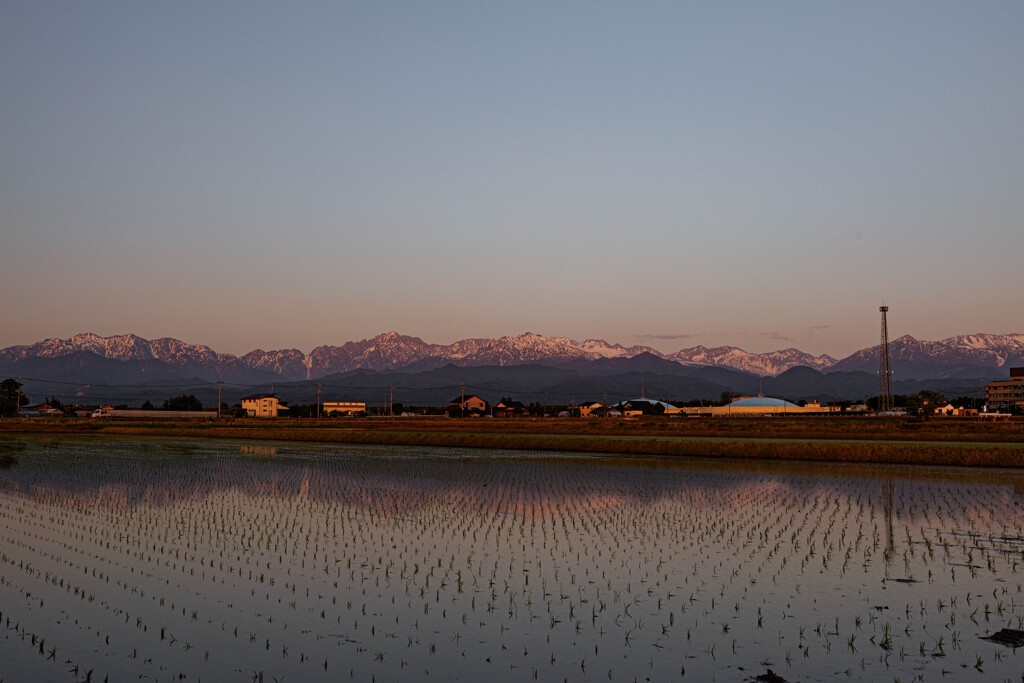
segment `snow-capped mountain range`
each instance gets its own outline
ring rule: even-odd
[[[890,355],[897,370],[902,366],[905,374],[923,374],[937,377],[950,376],[977,368],[1002,368],[1006,366],[1024,364],[1024,334],[995,335],[991,334],[958,335],[941,341],[920,341],[908,334],[890,342]],[[879,347],[875,346],[854,353],[831,366],[830,372],[878,369]]]
[[[603,359],[632,358],[645,354],[687,366],[708,366],[729,368],[762,376],[776,376],[794,367],[805,366],[822,372],[877,371],[878,347],[863,349],[839,361],[827,355],[815,356],[793,348],[764,353],[751,353],[729,346],[710,348],[698,346],[665,355],[647,346],[624,346],[594,339],[578,341],[563,337],[547,337],[531,333],[490,339],[466,339],[447,345],[430,344],[419,338],[388,332],[366,340],[349,342],[338,346],[321,345],[307,354],[295,349],[265,351],[258,349],[241,356],[218,353],[208,346],[190,344],[171,338],[148,340],[132,334],[103,337],[88,332],[65,339],[47,339],[30,345],[14,346],[0,350],[0,364],[4,367],[46,359],[93,357],[111,360],[153,362],[174,368],[188,376],[229,379],[258,376],[288,380],[306,380],[354,370],[427,370],[451,364],[459,366],[508,366],[528,363],[569,367]],[[979,334],[958,336],[939,341],[919,341],[908,335],[891,342],[890,350],[895,370],[904,376],[946,377],[1024,363],[1024,334],[997,335]]]
[[[697,346],[665,356],[680,363],[701,365],[722,366],[741,370],[762,376],[775,376],[793,367],[804,366],[821,371],[825,371],[837,362],[829,355],[815,356],[793,348],[764,353],[750,353],[736,347],[726,346],[711,348]]]

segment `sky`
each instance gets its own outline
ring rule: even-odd
[[[936,340],[962,333],[1024,333],[1021,268],[1024,240],[1024,5],[1020,2],[438,2],[1,2],[0,22],[0,347],[87,332],[177,338],[231,353],[336,344],[394,330],[435,343],[527,333],[648,345],[666,352],[701,344],[760,352],[789,347],[841,357],[879,340],[879,304],[889,305],[889,334]]]

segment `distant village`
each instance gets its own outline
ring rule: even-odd
[[[760,396],[738,396],[716,404],[679,406],[665,401],[643,397],[630,399],[611,404],[596,401],[564,406],[548,406],[535,403],[528,404],[506,397],[492,404],[474,393],[453,398],[440,413],[450,418],[505,418],[532,417],[588,418],[687,417],[752,417],[875,413],[867,403],[838,402],[831,404],[823,404],[817,401],[793,403],[783,399]],[[286,416],[290,408],[271,394],[256,394],[242,400],[241,408],[247,417],[274,418]],[[365,402],[324,402],[320,417],[365,416],[368,412]],[[928,414],[951,417],[974,416],[981,414],[978,410],[943,402],[930,407]],[[396,413],[388,407],[380,414],[409,416],[416,413],[404,412]],[[424,414],[439,414],[436,410]]]
[[[614,402],[596,401],[572,402],[568,404],[526,403],[507,396],[492,404],[475,393],[462,392],[446,405],[409,407],[393,401],[369,407],[365,401],[318,400],[315,404],[290,404],[273,393],[258,393],[243,397],[239,403],[231,406],[224,404],[212,409],[204,406],[192,395],[182,395],[167,400],[158,408],[147,401],[140,406],[117,405],[66,406],[53,399],[31,404],[15,379],[3,380],[0,401],[3,415],[26,417],[73,417],[173,419],[254,418],[266,419],[293,418],[337,418],[422,416],[507,419],[529,417],[576,418],[628,418],[651,417],[686,418],[857,415],[878,415],[877,403],[872,401],[794,402],[775,397],[722,395],[720,401],[691,401],[681,404],[642,396]],[[985,402],[981,407],[968,404],[969,399],[947,402],[940,393],[925,391],[901,400],[894,409],[884,414],[996,418],[1024,412],[1024,368],[1010,368],[1010,379],[990,382],[985,386]]]

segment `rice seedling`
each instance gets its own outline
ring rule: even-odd
[[[0,473],[0,576],[5,596],[0,654],[27,677],[46,678],[65,667],[96,680],[125,669],[138,676],[236,680],[250,670],[254,680],[334,680],[339,656],[355,680],[476,678],[480,671],[501,680],[520,680],[527,673],[559,680],[595,677],[712,678],[737,665],[749,670],[782,661],[798,680],[854,670],[867,679],[942,675],[942,662],[953,657],[991,677],[1016,675],[1013,658],[958,633],[959,623],[1004,626],[1022,623],[1020,566],[1024,566],[1022,483],[1015,475],[946,477],[891,468],[839,468],[826,474],[812,467],[730,466],[700,461],[656,463],[567,454],[357,446],[279,446],[274,456],[226,455],[222,445],[178,439],[27,439],[16,468]]]

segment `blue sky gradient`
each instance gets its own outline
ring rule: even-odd
[[[533,332],[676,349],[702,343],[763,351],[790,346],[840,356],[877,341],[879,303],[890,304],[890,330],[929,339],[974,332],[1024,332],[1020,263],[1024,240],[1024,4],[1018,2],[710,3],[529,3],[388,2],[276,3],[4,2],[0,7],[0,290],[6,292],[0,346],[88,331],[175,337],[230,352],[339,343],[393,329],[442,344],[466,337]]]

